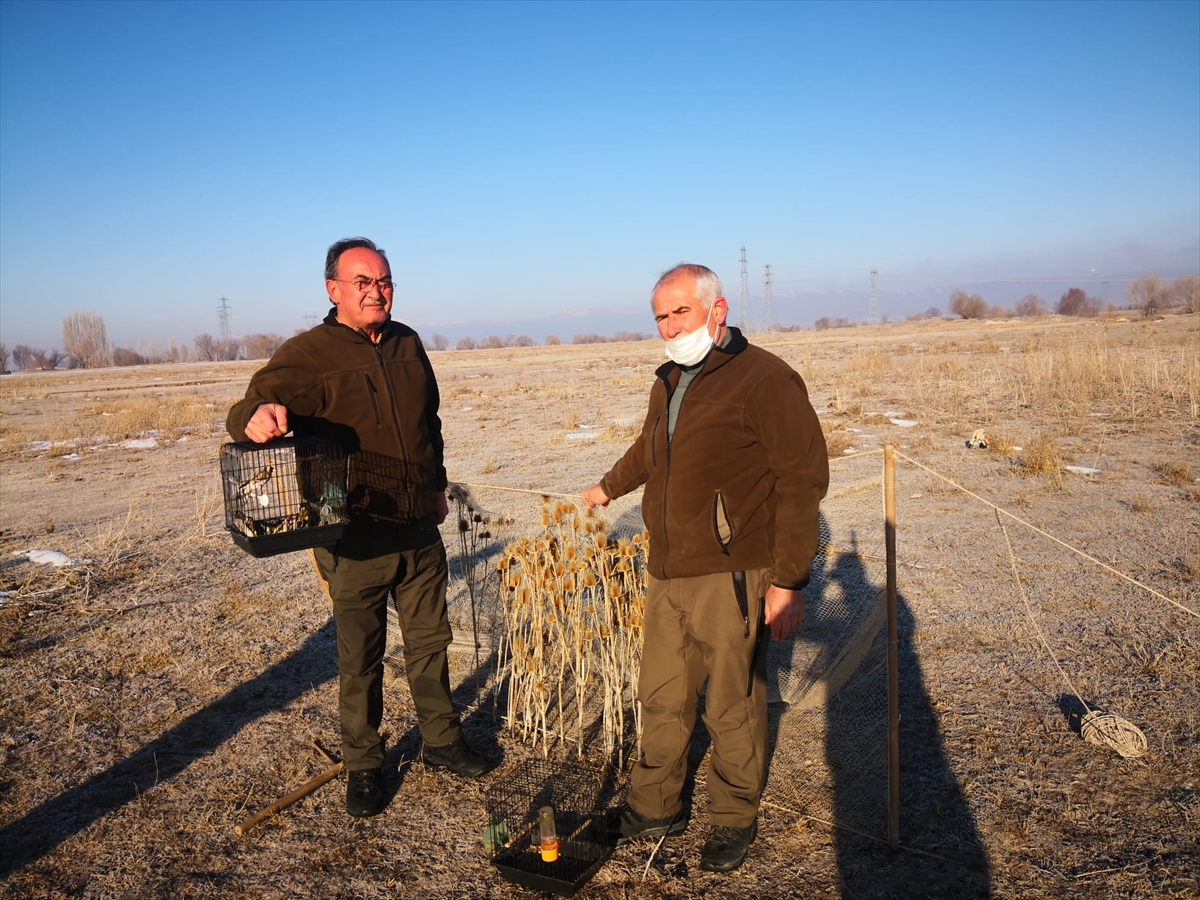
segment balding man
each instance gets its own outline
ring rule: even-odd
[[[728,307],[718,276],[705,266],[682,264],[662,274],[652,293],[652,309],[670,361],[657,370],[641,435],[600,482],[581,494],[587,504],[598,507],[643,485],[642,515],[650,536],[643,658],[637,693],[643,712],[642,753],[634,768],[628,801],[621,814],[621,841],[682,833],[689,823],[680,799],[701,691],[705,691],[704,721],[713,743],[707,783],[711,829],[701,855],[701,869],[728,872],[741,865],[757,833],[757,813],[766,775],[767,745],[766,648],[770,635],[782,641],[798,628],[805,612],[803,595],[818,542],[818,508],[829,481],[826,444],[802,378],[781,359],[748,343],[740,331],[727,325]]]

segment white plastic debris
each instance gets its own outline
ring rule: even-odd
[[[36,550],[14,551],[13,555],[25,558],[32,562],[50,565],[57,567],[86,564],[92,561],[88,559],[75,557],[69,557],[60,551]]]
[[[1066,471],[1086,476],[1095,476],[1100,474],[1100,470],[1095,468],[1071,465],[1067,465],[1063,467]]]
[[[897,418],[893,418],[889,421],[894,425],[907,428],[915,426],[919,424],[917,421]]]

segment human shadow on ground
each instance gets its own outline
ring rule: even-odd
[[[897,645],[899,669],[900,849],[892,851],[886,841],[888,795],[886,702],[887,666],[869,663],[827,703],[825,755],[832,782],[835,822],[842,826],[862,822],[865,810],[875,821],[861,828],[839,827],[835,833],[835,852],[844,896],[858,898],[917,896],[928,898],[986,898],[991,896],[991,870],[974,817],[949,764],[939,724],[912,639],[916,625],[911,608],[902,593],[897,596]],[[863,590],[871,584],[856,548],[837,556],[821,584],[839,584],[846,592]],[[886,628],[876,638],[876,651],[886,644]],[[874,651],[865,658],[873,662],[887,658]],[[870,721],[863,714],[869,705]]]
[[[140,749],[100,773],[46,801],[0,830],[0,879],[53,851],[62,843],[156,786],[181,774],[198,758],[209,754],[251,722],[280,709],[337,675],[334,624],[331,619],[290,655],[194,713]]]

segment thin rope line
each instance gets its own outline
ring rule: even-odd
[[[1153,595],[1193,617],[1200,619],[1200,614],[1126,574],[1013,514],[967,489],[951,479],[944,476],[927,466],[897,450],[896,455],[910,462],[1005,516],[1081,556],[1108,571]]]
[[[1018,571],[1016,558],[1004,524],[997,509],[997,520],[1006,542],[1010,557],[1010,563],[1015,581],[1022,596],[1029,621],[1068,687],[1088,713],[1092,711],[1062,667],[1047,638],[1034,617],[1028,595],[1023,585]]]
[[[450,482],[465,487],[476,489],[528,494],[542,496],[567,498],[577,500],[582,499],[578,493],[568,493],[534,489],[524,489],[511,487],[464,482]],[[882,447],[870,450],[860,452],[853,455],[840,457],[830,460],[830,464],[845,463],[861,457],[883,453]]]
[[[890,846],[890,842],[877,836],[850,826],[827,820],[820,817],[805,813],[791,807],[765,800],[760,800],[760,806],[776,809],[837,830],[851,833],[885,846]],[[969,869],[974,868],[969,863],[900,843],[898,849],[941,861]]]
[[[527,489],[463,482],[451,482],[468,488],[492,490],[506,492],[521,493],[541,496],[569,498],[577,500],[583,500],[578,493],[567,493],[544,490]]]
[[[1104,745],[1116,750],[1122,757],[1135,759],[1147,754],[1148,747],[1144,733],[1136,726],[1119,716],[1112,713],[1093,710],[1086,702],[1060,664],[1048,640],[1034,617],[1028,595],[1024,588],[1017,567],[1017,561],[1004,524],[997,509],[997,520],[1007,544],[1014,578],[1021,593],[1029,620],[1052,659],[1062,678],[1086,712],[1080,723],[1080,735],[1090,743]]]

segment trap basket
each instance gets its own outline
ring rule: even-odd
[[[603,776],[580,765],[533,758],[499,781],[489,792],[486,802],[489,823],[483,834],[484,847],[492,856],[492,862],[509,881],[539,891],[571,896],[596,873],[615,848],[616,832],[610,811],[601,807],[605,793]],[[553,809],[558,842],[557,860],[545,862],[540,847],[539,810],[547,805]]]
[[[346,504],[347,468],[344,451],[336,442],[316,438],[285,438],[262,444],[244,442],[223,444],[220,450],[220,470],[222,478],[226,526],[237,545],[256,558],[336,543],[344,532],[348,521]]]

